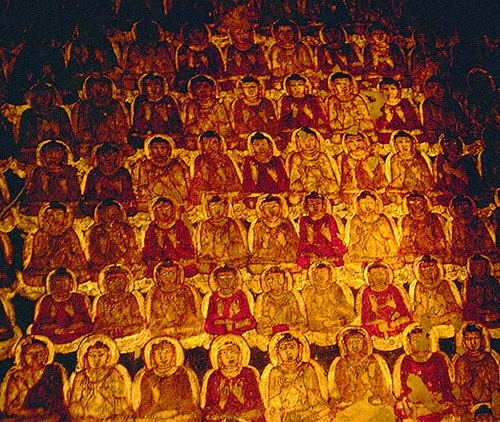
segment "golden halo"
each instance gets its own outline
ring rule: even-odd
[[[306,337],[301,333],[297,331],[293,330],[288,330],[274,334],[270,340],[268,347],[268,352],[271,363],[275,368],[281,363],[281,359],[278,353],[278,343],[283,337],[287,333],[299,341],[302,346],[301,357],[300,355],[301,362],[310,362],[310,348],[309,343]]]
[[[275,266],[270,266],[270,267],[263,271],[260,277],[260,282],[262,290],[262,291],[266,293],[270,291],[270,288],[268,283],[267,282],[267,276],[273,268],[277,267],[277,265],[273,265]],[[291,291],[293,287],[293,279],[289,271],[285,269],[281,268],[279,269],[284,272],[284,275],[286,283],[286,289],[287,291]]]
[[[347,326],[338,332],[337,337],[337,343],[339,347],[340,353],[344,359],[349,353],[346,347],[345,339],[348,334],[352,332],[360,333],[365,339],[366,347],[367,351],[367,355],[371,355],[373,352],[373,346],[372,341],[370,336],[366,330],[360,326],[350,325],[352,326]]]
[[[106,345],[109,349],[109,353],[107,361],[105,366],[111,367],[117,364],[119,357],[119,351],[117,346],[114,340],[106,335],[100,334],[96,334],[94,335],[90,335],[84,338],[80,344],[77,351],[77,364],[76,371],[78,371],[86,368],[85,357],[89,348],[95,345],[97,342],[101,342]]]
[[[53,363],[55,353],[54,346],[51,340],[45,336],[39,335],[28,335],[23,337],[16,343],[15,348],[15,358],[14,362],[15,366],[22,366],[22,358],[21,354],[23,346],[27,344],[32,342],[33,340],[37,340],[45,344],[48,351],[48,355],[46,365]]]
[[[242,337],[238,335],[232,334],[227,334],[215,338],[212,343],[210,347],[209,354],[209,358],[211,365],[213,369],[219,369],[219,365],[218,356],[220,351],[222,347],[228,344],[234,344],[239,347],[242,357],[241,365],[244,367],[248,366],[250,359],[250,349],[246,340]]]
[[[178,367],[183,366],[185,357],[183,347],[177,339],[167,336],[162,336],[151,339],[144,347],[143,355],[144,363],[147,369],[152,369],[152,358],[151,360],[152,349],[154,345],[159,344],[163,342],[167,342],[174,346],[176,357],[175,365]]]

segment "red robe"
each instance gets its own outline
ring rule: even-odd
[[[240,135],[243,134],[249,134],[256,131],[261,132],[265,132],[275,137],[278,133],[278,121],[274,107],[271,101],[263,97],[257,105],[249,105],[242,97],[241,99],[236,100],[233,106],[233,110],[235,126],[235,132]]]
[[[238,290],[236,293],[229,297],[223,297],[217,292],[213,292],[210,297],[209,301],[207,317],[205,323],[205,329],[209,334],[218,335],[228,334],[228,333],[240,335],[256,327],[256,322],[250,310],[247,298],[242,290]],[[230,332],[225,324],[216,324],[217,321],[223,319],[231,319],[234,323],[242,321],[248,318],[252,321],[245,326],[238,328],[234,327]]]
[[[289,185],[289,180],[283,161],[280,157],[275,156],[267,163],[260,162],[253,157],[250,156],[245,158],[243,165],[243,191],[249,193],[274,193],[272,194],[287,192]]]
[[[421,124],[414,107],[407,99],[403,98],[397,105],[390,105],[385,103],[381,109],[382,114],[376,121],[376,129],[380,132],[378,139],[380,143],[387,144],[389,143],[392,132],[396,130],[406,131],[410,131],[422,128]],[[387,109],[391,111],[393,115],[392,120],[388,122],[384,110]],[[405,118],[403,121],[396,112],[396,110],[399,106],[402,110]]]
[[[234,45],[229,45],[227,52],[226,73],[228,77],[235,76],[242,77],[248,75],[265,75],[269,74],[269,71],[264,51],[261,45],[255,44],[245,51],[238,50]]]

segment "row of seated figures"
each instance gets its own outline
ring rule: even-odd
[[[0,410],[4,421],[124,421],[133,419],[140,422],[165,421],[237,420],[249,422],[310,421],[344,421],[355,417],[357,421],[384,420],[493,421],[491,404],[499,387],[499,355],[491,350],[487,331],[480,324],[468,322],[463,324],[456,336],[457,352],[452,361],[439,350],[435,331],[416,324],[408,325],[404,331],[404,352],[396,362],[392,376],[384,358],[373,351],[371,338],[362,327],[347,326],[338,333],[340,353],[330,364],[328,371],[312,358],[306,337],[294,330],[278,331],[270,340],[268,350],[269,363],[261,373],[250,365],[251,351],[245,339],[237,334],[225,334],[214,339],[210,344],[209,357],[211,367],[200,382],[194,372],[184,364],[184,350],[178,340],[167,336],[154,337],[144,346],[142,355],[144,366],[132,379],[125,367],[118,363],[119,353],[116,343],[106,335],[96,334],[85,337],[78,347],[76,368],[69,378],[64,368],[54,361],[54,346],[47,337],[36,335],[24,336],[16,345],[15,364],[6,374],[0,387]]]
[[[99,276],[99,286],[92,303],[83,285],[77,285],[75,274],[63,267],[49,272],[46,291],[37,301],[32,325],[28,326],[28,333],[46,336],[53,342],[57,353],[70,353],[75,351],[82,337],[91,333],[106,335],[115,339],[121,352],[128,353],[139,350],[149,338],[166,335],[179,339],[185,348],[208,347],[213,338],[225,334],[243,335],[251,346],[266,351],[271,335],[285,327],[304,333],[310,342],[322,346],[334,345],[339,331],[346,325],[357,324],[367,330],[377,350],[395,350],[402,346],[402,331],[413,322],[431,325],[440,338],[451,338],[464,320],[477,321],[486,327],[494,338],[500,338],[500,283],[493,273],[491,262],[485,255],[473,255],[468,262],[468,275],[459,292],[456,283],[446,279],[443,267],[433,256],[424,255],[416,259],[411,283],[403,285],[401,280],[395,280],[391,266],[383,261],[374,261],[364,268],[365,284],[353,289],[339,278],[334,266],[325,262],[316,262],[309,268],[306,280],[295,279],[287,268],[270,265],[260,276],[260,283],[248,278],[244,281],[241,270],[227,265],[216,267],[210,276],[206,293],[191,279],[185,279],[184,267],[170,260],[161,261],[154,267],[152,284],[145,287],[126,266],[115,264],[104,267]],[[2,302],[3,356],[9,356],[9,347],[20,336],[9,300],[6,295]]]
[[[22,115],[16,120],[14,134],[19,149],[18,158],[25,163],[34,163],[36,145],[47,139],[60,139],[68,144],[76,156],[89,160],[92,148],[97,144],[111,140],[122,148],[124,154],[130,156],[143,147],[146,139],[155,134],[170,135],[179,149],[196,150],[198,136],[207,131],[215,131],[225,138],[230,149],[245,150],[247,136],[254,131],[267,131],[273,136],[280,151],[286,151],[290,144],[293,130],[298,127],[309,126],[317,130],[339,151],[343,133],[353,128],[366,132],[373,141],[377,141],[382,152],[387,151],[391,133],[395,130],[404,130],[418,136],[419,141],[431,146],[435,145],[443,132],[457,133],[469,143],[480,138],[481,130],[473,132],[463,111],[447,91],[445,82],[436,75],[426,81],[427,99],[422,103],[420,113],[409,99],[404,98],[400,83],[392,78],[381,79],[378,92],[369,92],[370,97],[360,94],[356,81],[348,73],[336,72],[328,78],[330,95],[321,97],[313,94],[308,80],[300,74],[291,74],[284,81],[283,94],[275,104],[267,95],[259,80],[251,76],[242,78],[232,94],[226,98],[220,97],[218,84],[207,75],[194,76],[188,83],[189,96],[183,100],[180,108],[176,98],[168,93],[168,86],[160,75],[148,72],[140,79],[141,93],[133,100],[130,117],[124,103],[114,97],[114,85],[110,79],[99,75],[88,76],[83,87],[85,95],[71,109],[71,119],[58,101],[58,94],[53,86],[43,83],[33,86],[29,93],[27,106],[23,107]]]

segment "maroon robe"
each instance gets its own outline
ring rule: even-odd
[[[492,313],[500,314],[500,283],[494,276],[490,276],[485,282],[479,282],[471,277],[465,282],[465,295],[463,307],[463,314],[464,320],[478,322],[490,329],[500,328],[500,318],[493,320],[486,320],[487,316]]]
[[[392,132],[396,130],[405,131],[410,131],[420,129],[422,128],[421,124],[414,107],[407,99],[403,98],[397,105],[390,105],[385,103],[381,109],[382,114],[376,121],[376,128],[379,132],[379,142],[385,144],[389,143]],[[384,112],[385,109],[389,109],[393,115],[392,120],[388,121]],[[397,107],[400,107],[404,114],[405,120],[401,119],[396,112]]]
[[[243,166],[243,191],[247,193],[272,193],[274,194],[286,192],[289,186],[289,180],[283,161],[280,157],[274,156],[271,159],[268,163],[264,163],[260,162],[253,157],[250,156],[245,158]]]
[[[249,134],[253,132],[265,132],[275,137],[278,133],[278,121],[274,107],[271,101],[266,98],[261,98],[259,103],[256,105],[251,105],[246,102],[244,98],[237,99],[233,106],[233,110],[235,125],[235,131],[238,135],[245,134]]]
[[[240,50],[233,45],[229,46],[227,51],[226,74],[230,77],[244,76],[249,75],[260,76],[269,74],[269,70],[263,48],[261,45],[255,44],[245,51]]]

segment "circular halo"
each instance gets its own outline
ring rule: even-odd
[[[210,273],[209,278],[209,286],[212,292],[216,292],[218,289],[217,282],[216,284],[214,273],[215,275],[215,271],[219,269],[224,268],[224,265],[219,265]],[[237,281],[238,289],[242,290],[243,283],[242,276],[240,271],[238,268],[230,267],[228,267],[235,271],[235,276]]]
[[[344,359],[349,353],[346,348],[345,339],[348,334],[352,332],[357,332],[364,336],[366,344],[367,351],[367,355],[371,355],[373,352],[373,345],[370,336],[366,330],[360,326],[350,325],[352,326],[347,326],[342,329],[337,335],[337,343],[339,347],[340,353]]]
[[[270,267],[263,271],[263,272],[260,277],[260,282],[262,290],[264,293],[268,293],[270,290],[269,285],[267,282],[267,276],[273,268],[277,267],[275,266],[270,266]],[[289,271],[285,269],[281,268],[279,269],[284,272],[284,275],[286,283],[286,289],[289,293],[292,290],[293,286],[293,279]]]
[[[109,337],[105,335],[100,334],[90,335],[84,338],[80,344],[77,351],[77,366],[76,371],[81,370],[86,368],[85,357],[89,348],[93,346],[98,342],[101,342],[106,345],[109,349],[109,353],[107,361],[106,366],[110,367],[116,365],[118,361],[119,357],[119,351],[117,346],[114,340]]]
[[[426,333],[426,329],[423,329],[422,325],[418,323],[412,323],[406,327],[402,334],[403,347],[406,355],[410,355],[412,353],[412,349],[410,343],[409,337],[412,330],[416,328],[422,328],[424,333]],[[433,327],[427,333],[430,343],[430,352],[433,353],[437,352],[439,349],[438,336]]]
[[[45,344],[48,351],[48,355],[46,365],[52,364],[55,355],[54,346],[51,340],[45,336],[39,335],[28,335],[23,337],[16,343],[15,348],[15,358],[14,362],[15,366],[22,366],[22,358],[21,354],[23,346],[27,344],[32,342],[33,340],[37,340]]]
[[[159,344],[163,342],[167,342],[174,346],[175,351],[176,355],[176,360],[175,365],[178,367],[182,366],[184,363],[185,356],[183,347],[177,339],[167,336],[163,336],[159,337],[156,337],[152,339],[145,345],[143,353],[143,357],[145,365],[147,369],[152,369],[152,358],[151,360],[152,349],[154,345]]]
[[[364,279],[366,283],[370,286],[371,285],[369,281],[369,272],[372,267],[376,265],[382,265],[388,271],[389,275],[389,285],[392,285],[393,283],[394,276],[392,268],[390,265],[382,261],[373,261],[367,265],[364,271]]]
[[[98,279],[98,283],[99,291],[103,294],[109,293],[106,283],[106,274],[109,270],[114,269],[121,270],[125,275],[127,279],[127,291],[128,293],[132,292],[134,287],[133,278],[132,274],[130,270],[127,266],[120,264],[111,264],[106,266],[99,272]]]
[[[51,295],[52,291],[50,287],[50,280],[54,274],[59,270],[57,269],[52,269],[48,274],[45,279],[45,287],[47,295]],[[69,275],[72,280],[71,290],[71,294],[76,292],[78,287],[76,275],[75,276],[74,272],[67,268],[65,268]]]
[[[242,337],[238,335],[232,334],[227,334],[218,337],[214,339],[210,347],[209,352],[209,358],[211,365],[213,369],[219,369],[218,355],[220,350],[224,345],[229,344],[234,344],[238,346],[241,352],[242,356],[242,366],[245,367],[249,365],[250,359],[250,349],[246,340]]]
[[[297,331],[293,330],[287,330],[274,334],[270,340],[268,347],[268,352],[271,363],[276,368],[281,362],[278,352],[278,342],[282,339],[285,334],[290,334],[299,341],[302,346],[301,362],[310,362],[310,347],[306,337],[301,333]]]
[[[481,324],[477,322],[471,321],[465,321],[457,332],[455,337],[456,345],[456,352],[458,355],[462,355],[466,353],[466,349],[464,345],[464,338],[463,334],[464,330],[467,325],[473,325],[479,329],[480,329],[483,339],[483,352],[490,352],[491,348],[490,334],[487,328]]]

